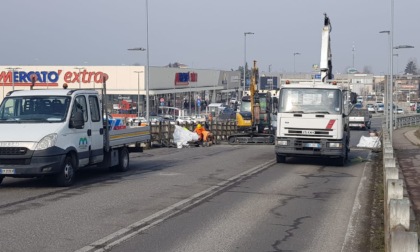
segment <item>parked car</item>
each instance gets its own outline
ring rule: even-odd
[[[374,105],[369,103],[369,104],[366,105],[367,110],[372,113],[375,113],[376,111]]]
[[[374,105],[376,108],[380,105],[384,106],[384,103],[380,101],[378,101],[378,103],[377,101],[375,105]]]
[[[180,124],[193,123],[193,119],[189,116],[180,116],[178,117],[177,117],[175,121]]]
[[[363,107],[364,106],[360,103],[356,103],[354,106],[355,109],[362,109]]]
[[[160,122],[164,122],[164,118],[160,116],[149,116],[149,120],[152,125],[159,124]]]
[[[236,118],[236,111],[235,113],[234,109],[230,108],[227,108],[223,110],[219,115],[219,119],[224,120],[235,120]]]
[[[394,113],[400,114],[404,114],[404,110],[401,108],[396,108],[398,109],[394,110]]]
[[[378,105],[377,103],[377,112],[380,113],[384,113],[384,104],[383,103],[379,103]]]
[[[132,118],[128,118],[127,121],[129,124],[134,125],[146,124],[147,123],[147,119],[146,121],[145,117],[136,117]]]
[[[206,116],[203,114],[197,114],[191,117],[191,118],[193,122],[197,124],[198,123],[202,123],[206,122]]]

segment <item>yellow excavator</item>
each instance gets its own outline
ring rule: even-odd
[[[258,92],[258,80],[259,76],[258,69],[256,66],[256,61],[254,61],[254,65],[252,69],[251,80],[249,94],[242,97],[240,108],[240,110],[236,115],[238,132],[229,136],[228,139],[229,144],[274,144],[274,133],[271,126],[270,110],[272,98],[269,92],[262,94]]]

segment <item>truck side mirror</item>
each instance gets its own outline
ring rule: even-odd
[[[73,114],[75,115],[71,117],[70,122],[70,128],[82,129],[84,127],[84,123],[83,112],[81,111],[77,111]]]

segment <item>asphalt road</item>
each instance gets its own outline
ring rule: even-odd
[[[76,185],[70,188],[56,188],[45,179],[18,179],[6,178],[0,188],[0,251],[96,251],[105,248],[115,251],[313,251],[347,251],[360,245],[360,240],[367,235],[362,223],[366,215],[365,203],[368,185],[369,151],[355,148],[361,134],[367,135],[367,131],[352,131],[350,159],[345,167],[330,166],[328,161],[317,159],[300,159],[290,158],[286,164],[274,163],[274,146],[240,146],[218,145],[207,148],[155,149],[132,155],[131,164],[132,170],[126,173],[112,173],[100,168],[91,168],[79,173]]]

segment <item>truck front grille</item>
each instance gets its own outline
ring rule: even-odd
[[[26,154],[28,149],[24,147],[0,147],[0,155],[24,155]]]
[[[31,159],[6,159],[0,158],[0,164],[3,165],[29,165],[31,161]]]
[[[311,137],[322,137],[329,138],[334,137],[328,133],[334,130],[330,129],[318,129],[304,128],[306,129],[298,128],[285,128],[287,131],[288,132],[284,134],[287,136],[292,136]]]

